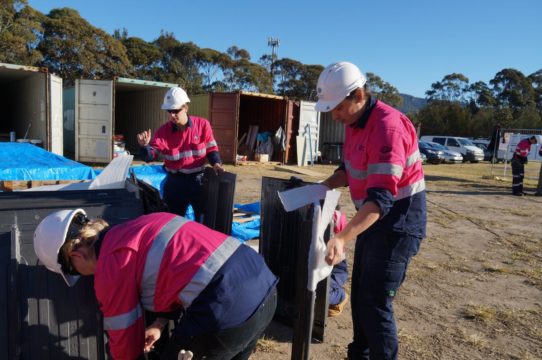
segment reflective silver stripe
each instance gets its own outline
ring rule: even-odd
[[[179,154],[173,155],[164,155],[164,158],[168,160],[173,161],[179,160],[183,158],[189,158],[191,157],[204,155],[206,153],[206,149],[202,149],[198,150],[190,150],[178,153]]]
[[[377,174],[382,175],[388,175],[395,176],[399,178],[402,176],[403,171],[403,167],[399,165],[388,163],[378,163],[376,164],[372,164],[368,165],[367,175],[373,175]]]
[[[425,190],[425,182],[423,178],[422,179],[414,183],[398,189],[398,192],[394,199],[394,200],[398,200],[412,196],[415,194]]]
[[[193,174],[191,173],[202,172],[205,168],[205,166],[200,166],[202,167],[198,167],[186,169],[180,168],[182,169],[171,169],[167,167],[165,168],[167,172],[175,174],[176,173]]]
[[[146,258],[141,284],[141,302],[144,308],[151,311],[154,311],[154,301],[157,279],[164,252],[169,242],[173,236],[188,220],[182,217],[178,216],[172,219],[166,224],[162,228],[152,243]]]
[[[408,185],[399,189],[397,194],[394,198],[394,202],[395,201],[408,197],[425,190],[425,184],[424,179],[422,179],[410,185]],[[365,202],[365,198],[363,199],[352,199],[353,202],[357,210],[361,207]]]
[[[350,162],[351,161],[346,160],[345,162],[345,166],[347,171],[350,176],[359,180],[364,180],[367,176],[367,171],[363,170],[360,170],[353,168]]]
[[[217,145],[216,141],[210,141],[212,142],[208,142],[206,145],[206,147],[207,149],[212,147],[216,147]]]
[[[138,303],[137,306],[132,310],[126,313],[120,315],[109,317],[104,317],[104,330],[121,330],[129,328],[132,325],[142,316],[142,311],[141,307]]]
[[[416,162],[421,160],[421,156],[419,150],[417,149],[414,153],[409,156],[406,161],[405,167],[409,167],[415,164]]]
[[[216,273],[229,258],[237,248],[241,245],[240,241],[232,237],[228,237],[209,257],[193,277],[185,288],[179,293],[179,297],[185,309],[189,307],[197,296],[203,291]]]

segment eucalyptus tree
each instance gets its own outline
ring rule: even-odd
[[[44,21],[44,15],[29,6],[26,0],[2,0],[0,10],[0,62],[27,65],[37,65],[42,58],[42,54],[37,48],[38,44],[41,39],[43,32],[41,23]]]
[[[498,107],[509,107],[515,112],[525,108],[535,106],[535,92],[532,85],[531,80],[522,73],[515,69],[508,68],[500,71],[495,76],[490,82],[493,87]]]
[[[44,33],[43,38],[37,47],[43,54],[42,64],[61,76],[68,85],[76,78],[111,78],[115,76],[128,76],[132,68],[124,47],[121,42],[102,30],[94,27],[81,17],[77,11],[69,8],[52,9],[43,23]]]
[[[389,83],[385,81],[381,78],[373,73],[368,72],[366,73],[367,79],[367,85],[371,92],[373,94],[380,100],[392,106],[397,107],[402,105],[403,99],[396,88]]]
[[[160,72],[160,62],[162,55],[159,48],[154,44],[137,37],[129,37],[126,29],[121,30],[115,30],[113,36],[123,44],[126,49],[127,56],[132,66],[131,75],[139,79],[158,80],[155,75]]]
[[[433,83],[430,90],[426,91],[427,98],[429,101],[436,100],[441,100],[464,103],[466,102],[465,95],[469,88],[469,79],[465,75],[458,73],[453,73],[445,76],[441,81]]]
[[[200,51],[199,47],[191,42],[181,42],[176,39],[173,33],[162,31],[161,35],[153,43],[160,49],[162,56],[160,63],[161,72],[155,75],[162,81],[177,83],[184,87],[189,93],[195,94],[203,92],[202,76],[198,70],[198,62]]]

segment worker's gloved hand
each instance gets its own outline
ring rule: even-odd
[[[180,351],[178,355],[178,360],[190,360],[193,358],[193,354],[191,351],[187,351],[183,349],[183,350]]]

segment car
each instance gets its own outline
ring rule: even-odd
[[[443,162],[444,160],[443,156],[442,151],[434,149],[433,148],[432,146],[425,142],[419,142],[419,149],[420,153],[426,155],[427,159],[427,163],[434,164],[439,164]]]
[[[463,157],[463,161],[478,162],[484,160],[484,154],[483,150],[475,146],[469,139],[461,137],[453,136],[431,135],[425,135],[420,138],[421,141],[428,142],[435,142],[448,147],[451,150],[455,151],[460,152]]]
[[[472,140],[473,144],[483,150],[484,154],[484,161],[492,161],[493,157],[493,150],[489,149],[489,145],[490,141],[489,140],[481,139],[474,139],[476,140]],[[497,156],[495,160],[497,163],[500,162],[504,162],[505,157],[506,155],[506,151],[501,149],[498,149],[497,154]]]
[[[421,153],[420,152],[420,156],[422,160],[422,164],[426,164],[427,162],[427,156],[425,154]]]
[[[428,144],[432,146],[434,149],[442,151],[443,162],[446,163],[459,163],[463,162],[463,156],[459,152],[451,150],[445,146],[442,145],[438,143],[432,142],[428,142]]]

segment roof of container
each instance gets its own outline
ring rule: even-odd
[[[279,99],[283,100],[288,98],[287,97],[275,95],[273,94],[268,94],[252,92],[244,91],[240,91],[239,92],[241,95],[245,95],[259,97],[263,97],[270,98]]]
[[[120,77],[115,77],[114,81],[121,84],[140,86],[142,85],[146,86],[165,87],[176,87],[180,86],[178,84],[161,82],[148,80],[136,79]]]
[[[34,73],[47,73],[47,69],[38,67],[21,65],[2,63],[0,63],[0,75],[3,80],[11,80],[19,78],[28,75],[29,72]]]

